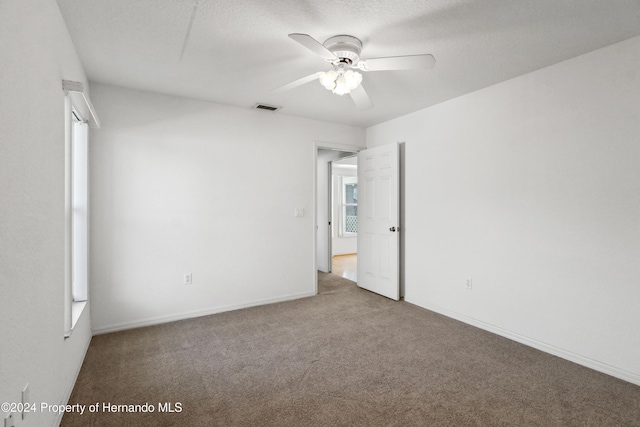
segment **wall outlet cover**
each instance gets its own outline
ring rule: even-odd
[[[15,419],[13,415],[13,413],[8,413],[4,420],[4,427],[15,427]]]
[[[22,391],[22,399],[23,407],[27,406],[29,402],[30,399],[29,394],[29,384],[27,383]],[[23,421],[25,419],[28,412],[27,412],[23,409],[21,417]]]

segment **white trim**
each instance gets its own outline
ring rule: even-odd
[[[327,149],[345,152],[350,152],[355,154],[360,151],[366,149],[366,145],[360,146],[354,146],[343,144],[334,143],[322,141],[314,141],[313,146],[313,151],[312,155],[313,161],[313,169],[312,167],[313,177],[312,218],[313,244],[312,246],[313,268],[311,272],[312,276],[313,290],[313,295],[318,295],[317,260],[317,232],[318,228],[317,219],[317,207],[318,188],[317,177],[318,149]],[[331,247],[331,242],[329,242],[329,247]],[[329,270],[331,269],[331,265],[329,265]]]
[[[65,131],[64,148],[64,163],[65,167],[64,184],[64,256],[64,316],[63,323],[64,327],[63,336],[68,338],[71,334],[72,328],[72,231],[72,214],[71,210],[72,196],[72,118],[72,101],[68,96],[64,96],[64,127]]]
[[[87,304],[87,303],[86,299],[85,301],[76,301],[72,302],[72,332],[75,327],[81,316]]]
[[[82,114],[82,119],[88,121],[92,127],[100,128],[100,121],[94,108],[88,96],[87,95],[82,82],[71,81],[62,79],[62,88],[65,94],[72,98],[74,105],[77,108],[84,110],[81,106],[86,106],[86,110],[88,114]]]
[[[360,146],[356,146],[344,144],[328,142],[324,141],[314,141],[314,147],[317,154],[317,149],[325,149],[339,151],[344,152],[348,152],[356,154],[360,151],[367,149],[365,145]]]
[[[168,315],[157,316],[139,320],[118,323],[95,329],[92,330],[93,336],[97,335],[160,324],[193,318],[252,307],[298,299],[316,295],[312,292],[304,292],[304,293],[284,295],[279,297],[260,300],[256,300],[247,303],[223,306],[201,310],[190,311]]]
[[[607,364],[566,350],[501,328],[441,307],[431,304],[421,304],[404,299],[406,302],[460,321],[498,335],[528,346],[586,367],[609,375],[640,386],[640,374],[627,371]]]
[[[317,168],[318,160],[318,143],[314,142],[312,145],[313,150],[312,155],[312,168],[313,172],[312,183],[312,189],[313,193],[312,198],[312,254],[312,267],[313,265],[312,274],[312,289],[313,295],[318,295],[317,262],[317,247],[318,217],[317,213],[318,205],[317,201],[318,193],[317,187],[318,183],[317,181],[318,167]]]
[[[89,301],[71,301],[71,329],[65,333],[64,337],[65,339],[70,338],[74,330],[77,323],[80,319]]]
[[[69,400],[77,382],[77,380],[90,345],[92,339],[88,339],[84,350],[83,354],[77,367],[71,385],[67,390],[66,395],[60,403],[62,405],[68,404]],[[61,422],[64,415],[64,411],[60,411],[51,426],[60,426]]]

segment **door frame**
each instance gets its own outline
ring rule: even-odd
[[[313,268],[311,272],[312,276],[313,289],[313,293],[317,295],[318,291],[317,257],[318,231],[318,216],[317,212],[318,206],[318,149],[325,149],[356,154],[360,151],[366,149],[366,146],[357,146],[321,141],[314,141],[313,146],[313,182],[312,213],[313,217],[312,224],[313,247],[312,245]]]

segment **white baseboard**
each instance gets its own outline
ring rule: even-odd
[[[93,336],[98,335],[125,330],[182,320],[209,315],[246,308],[286,301],[307,297],[314,296],[315,292],[305,292],[305,293],[286,295],[274,298],[253,301],[240,304],[216,307],[208,309],[177,313],[166,315],[113,324],[93,329]]]
[[[426,309],[460,321],[531,347],[578,364],[623,380],[636,385],[640,385],[640,374],[630,372],[584,356],[530,338],[498,327],[435,305],[418,303],[407,300],[404,301]]]

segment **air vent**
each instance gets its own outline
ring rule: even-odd
[[[282,107],[272,106],[272,105],[257,103],[254,107],[255,109],[262,110],[270,111],[274,112],[280,109]]]

